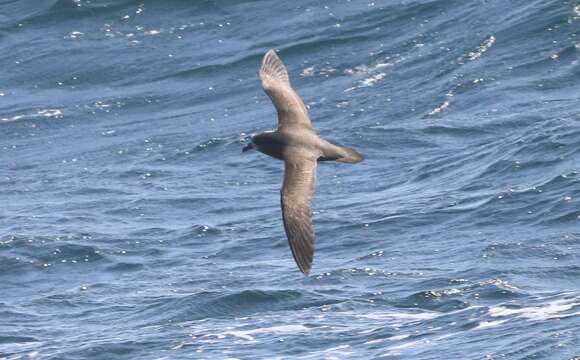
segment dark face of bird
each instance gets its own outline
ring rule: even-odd
[[[251,142],[245,146],[242,151],[245,152],[251,150],[255,148],[253,143]]]
[[[244,152],[245,151],[252,149],[256,150],[262,153],[278,159],[284,159],[282,154],[285,144],[284,139],[276,132],[263,132],[265,133],[258,134],[252,137],[250,144],[244,148]]]

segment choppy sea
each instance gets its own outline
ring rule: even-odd
[[[230,0],[1,0],[0,13],[0,359],[566,359],[580,359],[580,2],[559,0],[238,1]],[[356,165],[326,163],[319,165],[317,191],[313,206],[318,245],[311,277],[305,278],[294,264],[283,229],[279,199],[284,164],[258,153],[241,153],[250,135],[276,126],[276,112],[261,88],[257,73],[262,55],[270,48],[278,49],[321,137],[359,150],[367,159]]]

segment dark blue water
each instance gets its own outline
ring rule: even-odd
[[[580,356],[580,2],[559,0],[257,1],[3,0],[0,11],[0,359],[464,359],[570,359]],[[259,153],[241,153],[250,134],[276,127],[276,114],[256,75],[261,58],[268,48],[278,49],[295,87],[309,107],[313,123],[323,137],[361,151],[367,159],[358,165],[321,163],[314,205],[317,249],[312,275],[305,279],[293,261],[283,229],[278,197],[284,165]]]

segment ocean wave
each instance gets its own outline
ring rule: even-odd
[[[284,2],[231,1],[48,0],[39,2],[9,1],[0,6],[1,37],[0,112],[0,280],[3,292],[0,302],[0,351],[6,358],[298,358],[397,358],[432,359],[436,353],[452,358],[572,358],[577,355],[578,301],[578,198],[580,140],[577,105],[579,12],[575,3],[558,1],[470,2],[431,0],[394,1]],[[264,51],[277,48],[320,136],[361,151],[366,160],[356,165],[320,163],[313,205],[317,241],[313,274],[306,278],[297,271],[285,236],[279,201],[285,165],[259,154],[240,152],[252,134],[276,126],[276,111],[262,89],[257,72]]]

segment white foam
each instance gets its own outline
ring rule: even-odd
[[[507,320],[497,320],[493,321],[483,321],[478,324],[473,330],[483,329],[495,327],[507,322]]]
[[[79,31],[73,31],[69,33],[64,37],[67,38],[74,39],[79,38],[84,35],[84,33]]]
[[[347,92],[360,88],[372,86],[375,83],[382,79],[386,76],[386,73],[379,73],[374,75],[359,82],[359,85],[349,88],[348,88],[343,92]]]
[[[251,341],[255,340],[254,335],[258,334],[273,333],[291,333],[308,331],[310,329],[302,325],[282,325],[280,326],[276,326],[265,328],[261,328],[250,330],[229,331],[222,334],[219,334],[215,336],[224,335],[230,335],[246,340]]]
[[[374,84],[376,82],[382,79],[386,76],[386,73],[379,73],[361,81],[361,86],[370,86]]]
[[[365,345],[368,344],[373,344],[383,342],[387,340],[386,338],[381,338],[383,339],[376,339],[367,341],[364,343]]]
[[[372,344],[379,343],[387,341],[398,341],[403,340],[410,337],[412,335],[408,334],[400,334],[402,335],[397,335],[386,338],[377,339],[373,340],[370,340],[364,343],[365,344]]]
[[[390,321],[399,320],[403,320],[403,322],[413,322],[432,319],[440,315],[437,313],[426,312],[422,313],[399,313],[383,312],[385,313],[361,314],[355,315],[358,317],[377,320],[392,320]]]
[[[59,109],[42,109],[44,110],[40,110],[35,113],[29,114],[17,115],[10,118],[1,118],[0,121],[7,122],[17,121],[23,119],[30,119],[42,117],[57,118],[62,118],[63,114],[61,110]]]
[[[340,350],[345,349],[350,347],[350,345],[341,345],[331,348],[325,350],[325,352],[335,352]]]
[[[570,299],[562,299],[549,302],[542,306],[534,307],[525,307],[517,309],[512,309],[501,306],[493,306],[489,308],[489,314],[494,317],[514,316],[532,320],[539,320],[558,319],[573,316],[580,315],[580,312],[571,313],[567,312],[571,310],[575,307],[580,306],[580,297]]]
[[[460,64],[464,64],[466,61],[473,61],[478,59],[486,52],[490,49],[495,42],[496,40],[495,36],[492,35],[483,41],[483,43],[478,47],[465,56],[461,57],[458,61]]]
[[[409,334],[403,334],[401,335],[396,335],[388,338],[389,340],[396,341],[402,340],[407,338],[411,335]]]
[[[362,80],[355,86],[346,89],[344,92],[348,92],[357,89],[371,86],[386,77],[386,73],[381,71],[382,72],[374,73],[378,70],[384,68],[388,66],[393,66],[398,63],[405,59],[402,57],[393,60],[389,62],[379,62],[373,65],[365,65],[365,64],[357,66],[352,69],[347,69],[343,72],[348,75],[357,75],[366,74],[370,76]]]
[[[314,75],[314,66],[309,66],[311,67],[304,68],[301,73],[300,75],[303,77],[312,76]]]
[[[450,102],[447,98],[443,103],[434,109],[430,112],[429,111],[429,115],[434,115],[439,113],[446,109],[449,106]]]

